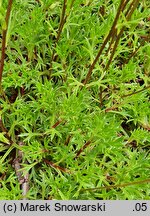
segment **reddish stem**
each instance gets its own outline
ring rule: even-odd
[[[1,53],[0,66],[0,85],[1,87],[2,76],[4,65],[5,54],[6,46],[6,37],[8,28],[8,24],[11,10],[13,0],[9,0],[6,14],[5,21],[6,28],[3,29],[2,34],[2,49]]]
[[[91,143],[91,141],[87,141],[81,149],[80,147],[80,149],[77,153],[74,159],[76,159],[78,156],[79,158],[79,156],[83,151],[84,149],[88,147]]]
[[[57,165],[54,163],[46,159],[43,159],[45,163],[56,169],[57,169],[63,172],[69,173],[71,172],[67,169]]]

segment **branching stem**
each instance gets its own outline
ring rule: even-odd
[[[93,70],[101,55],[106,45],[112,36],[113,38],[116,31],[116,25],[120,15],[123,9],[127,3],[129,1],[122,0],[120,3],[116,16],[110,31],[108,35],[105,39],[96,57],[90,67],[86,77],[83,83],[85,85],[86,85],[90,78],[92,74]]]

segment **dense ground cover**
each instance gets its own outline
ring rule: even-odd
[[[0,35],[1,52],[0,85],[1,96],[0,101],[0,199],[113,199],[149,199],[150,191],[150,132],[150,105],[149,101],[150,91],[150,16],[150,10],[148,1],[104,0],[83,1],[79,0],[18,0],[10,1],[2,0],[0,7],[0,22],[1,26]],[[9,24],[7,29],[7,21],[9,17]]]

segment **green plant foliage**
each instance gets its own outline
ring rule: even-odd
[[[101,54],[93,66],[90,76],[86,79],[91,67],[99,51],[110,32],[121,0],[108,1],[48,0],[30,1],[14,0],[7,30],[6,49],[4,64],[2,75],[0,105],[0,199],[13,200],[23,199],[23,186],[22,177],[27,181],[28,189],[25,195],[25,199],[53,199],[66,200],[103,199],[118,200],[149,199],[150,183],[150,105],[149,101],[150,93],[150,47],[149,43],[150,15],[149,1],[139,1],[130,19],[127,19],[127,9],[120,14],[115,29],[112,33]],[[0,24],[1,28],[0,35],[2,35],[4,28],[4,19],[7,8],[7,1],[3,1],[0,5]],[[122,33],[115,50],[114,46],[122,29]],[[128,1],[127,8],[131,3],[137,1]],[[0,45],[4,38],[0,37]],[[114,54],[109,64],[113,50]],[[123,187],[119,185],[130,183]],[[108,188],[113,185],[118,186],[113,188]],[[139,182],[146,180],[143,184]],[[91,190],[86,189],[98,188]]]

